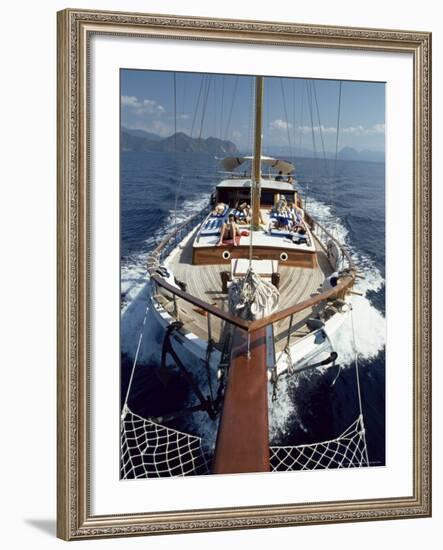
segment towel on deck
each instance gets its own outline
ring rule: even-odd
[[[222,244],[219,246],[232,246],[234,243],[233,239],[223,239]],[[237,235],[235,238],[235,241],[237,245],[240,243],[241,236]]]

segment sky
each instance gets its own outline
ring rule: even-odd
[[[332,152],[348,146],[358,150],[385,151],[385,84],[377,82],[364,82],[272,77],[264,77],[263,152],[268,147],[287,147],[296,154],[303,149]],[[164,137],[171,135],[176,131],[196,137],[206,138],[210,136],[233,141],[242,152],[252,152],[254,113],[254,78],[250,76],[209,74],[121,69],[121,122],[124,127],[149,131]]]

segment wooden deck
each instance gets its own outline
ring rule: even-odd
[[[192,265],[192,237],[184,245],[169,258],[168,265],[177,279],[186,283],[187,292],[204,301],[227,311],[228,307],[228,295],[222,291],[222,282],[221,273],[227,270],[230,266],[220,264],[199,266]],[[288,267],[279,264],[278,269],[280,276],[280,300],[278,309],[283,309],[309,298],[317,294],[326,277],[333,273],[324,251],[316,241],[318,257],[318,267],[314,268]],[[184,323],[184,328],[206,340],[208,336],[208,318],[206,312],[191,304],[181,299],[177,299],[178,318]],[[312,308],[294,315],[290,337],[292,342],[308,333],[305,320],[313,314]],[[274,324],[274,337],[276,345],[276,352],[282,351],[287,343],[289,319],[285,319]],[[211,336],[216,346],[219,346],[223,329],[223,322],[211,315],[210,324]],[[161,300],[163,305],[171,314],[175,308],[170,295],[164,290]]]

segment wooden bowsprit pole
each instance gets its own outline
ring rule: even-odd
[[[270,471],[269,451],[268,390],[268,385],[266,361],[266,329],[260,329],[250,334],[249,347],[247,333],[237,327],[234,332],[230,364],[222,414],[220,421],[213,467],[213,473],[237,473]]]

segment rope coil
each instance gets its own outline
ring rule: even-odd
[[[251,268],[249,268],[244,278],[233,282],[229,288],[229,309],[231,313],[244,319],[253,320],[264,318],[272,313],[276,308],[279,301],[280,295],[276,287],[269,282],[265,281]]]

